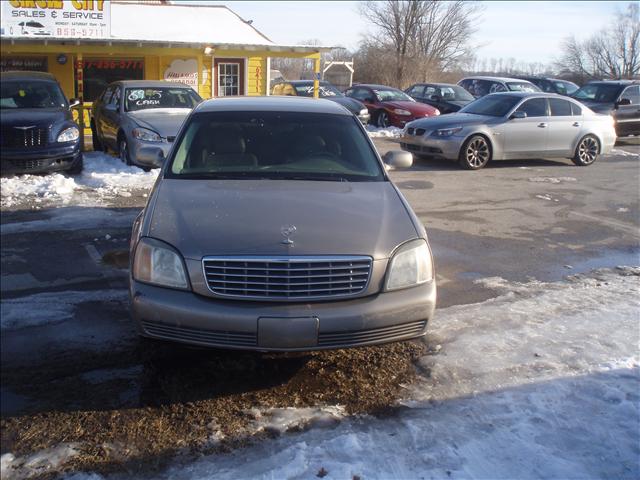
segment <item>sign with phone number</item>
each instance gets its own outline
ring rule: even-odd
[[[110,38],[110,0],[40,0],[36,1],[20,0],[3,1],[2,5],[0,25],[0,37],[17,37],[38,39],[67,38],[88,38],[97,39]]]

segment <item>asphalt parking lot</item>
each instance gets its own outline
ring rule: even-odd
[[[412,362],[433,347],[430,340],[363,349],[302,355],[231,354],[226,352],[140,347],[126,310],[127,249],[131,222],[145,202],[147,190],[132,188],[128,197],[103,196],[99,202],[85,202],[91,191],[83,191],[83,202],[39,202],[36,210],[30,198],[2,210],[2,267],[3,331],[1,342],[2,368],[2,451],[26,453],[53,446],[60,442],[83,442],[87,447],[77,461],[80,468],[102,471],[159,464],[164,453],[188,447],[220,448],[220,443],[208,443],[213,432],[221,431],[227,448],[243,443],[252,420],[251,408],[281,406],[311,407],[322,404],[343,404],[350,413],[382,413],[417,375]],[[446,161],[417,159],[411,169],[389,173],[426,226],[435,258],[439,292],[439,307],[474,303],[496,296],[496,292],[475,280],[498,276],[513,282],[558,280],[566,275],[602,267],[640,264],[640,139],[620,140],[613,155],[604,157],[588,168],[575,167],[570,160],[499,161],[480,171],[465,171]],[[398,146],[392,139],[374,139],[381,154]],[[112,453],[117,443],[130,446],[125,458]],[[32,328],[11,329],[11,321],[31,322]],[[41,322],[46,315],[58,317],[58,322]]]

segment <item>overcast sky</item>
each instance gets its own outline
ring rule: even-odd
[[[579,38],[584,38],[605,26],[612,18],[617,9],[623,10],[629,2],[594,1],[590,2],[569,1],[543,2],[498,1],[494,2],[480,2],[484,7],[475,38],[478,58],[505,58],[513,57],[517,60],[548,63],[558,56],[558,48],[562,39],[572,34]],[[367,24],[358,12],[358,1],[222,1],[214,3],[226,5],[247,20],[252,20],[255,27],[276,43],[291,45],[310,39],[317,39],[325,46],[343,46],[355,50],[361,37],[367,30]]]

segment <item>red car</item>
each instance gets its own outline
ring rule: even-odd
[[[417,102],[402,91],[394,88],[380,85],[363,84],[359,84],[351,87],[344,92],[346,96],[354,98],[363,102],[368,109],[371,116],[371,123],[380,127],[385,128],[391,126],[402,128],[409,122],[421,118],[440,115],[439,110],[432,106]]]

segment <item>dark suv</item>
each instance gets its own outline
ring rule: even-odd
[[[71,108],[79,103],[77,100],[68,101],[55,78],[48,73],[36,72],[5,72],[0,75],[0,130],[0,170],[3,174],[22,173],[39,173],[52,171],[67,170],[71,173],[78,173],[82,170],[83,160],[81,151],[79,126],[72,120]]]
[[[624,80],[616,80],[612,81],[593,81],[580,88],[571,96],[579,101],[597,113],[610,115],[614,118],[616,133],[619,137],[631,135],[640,135],[640,81]]]
[[[580,88],[575,83],[565,80],[547,77],[535,76],[519,76],[518,78],[531,82],[544,92],[551,93],[556,93],[561,95],[570,96]]]

